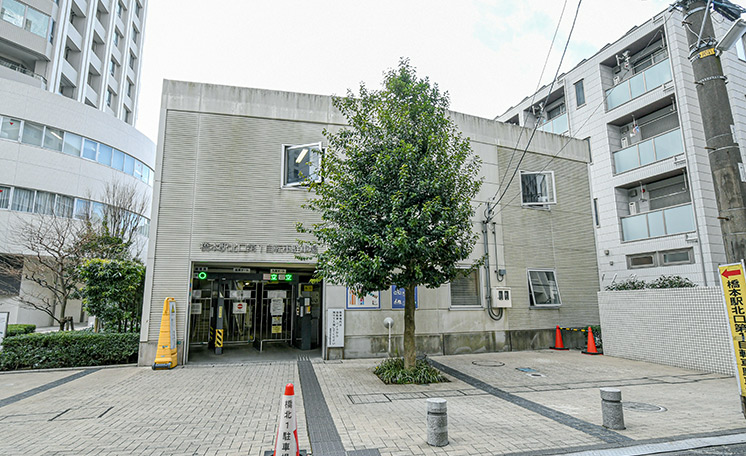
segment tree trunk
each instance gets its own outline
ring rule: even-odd
[[[406,286],[405,291],[404,328],[404,358],[405,368],[409,369],[415,366],[416,359],[415,336],[415,299],[414,301],[415,286]]]

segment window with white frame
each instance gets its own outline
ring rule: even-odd
[[[0,186],[0,209],[9,209],[11,188],[6,186]]]
[[[287,145],[283,146],[283,186],[298,186],[308,181],[316,181],[318,177],[317,173],[320,165],[322,149],[320,143],[296,145]]]
[[[550,269],[528,269],[529,298],[531,306],[556,306],[561,305],[559,290],[555,271]]]
[[[627,255],[627,263],[628,269],[645,268],[663,266],[671,266],[685,264],[690,264],[694,263],[693,249],[688,248],[684,249],[679,249],[651,252],[642,253]]]
[[[520,171],[521,185],[521,204],[524,206],[545,206],[551,204],[556,204],[556,197],[554,175],[553,171],[537,172],[532,172]]]
[[[479,292],[479,272],[475,268],[466,275],[460,275],[450,282],[451,307],[472,307],[481,306],[481,302]]]

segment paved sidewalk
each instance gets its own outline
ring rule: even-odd
[[[648,454],[659,443],[677,441],[676,450],[746,441],[746,422],[740,410],[735,378],[604,356],[592,357],[575,352],[544,351],[434,357],[450,374],[451,382],[431,385],[385,385],[371,372],[378,360],[323,361],[319,359],[220,365],[192,365],[165,372],[133,367],[10,373],[0,373],[0,455],[132,454],[137,455],[259,455],[272,448],[282,392],[288,381],[296,384],[300,448],[316,450],[313,456],[331,456],[320,451],[322,442],[336,454],[400,456],[409,455],[449,455],[453,456],[507,454],[536,455],[570,453],[599,454],[603,449],[617,448],[616,454]],[[448,401],[450,445],[439,449],[426,445],[426,397],[445,397]],[[624,397],[626,431],[611,431],[601,428],[599,387],[620,387]],[[305,406],[313,407],[307,415],[315,420],[307,427]]]

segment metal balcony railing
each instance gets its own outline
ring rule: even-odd
[[[622,82],[610,89],[606,90],[607,104],[607,110],[611,110],[671,80],[671,71],[668,58],[649,67],[642,72]]]
[[[678,128],[620,150],[613,153],[615,171],[617,174],[644,166],[684,152],[680,129]]]
[[[623,241],[632,241],[689,232],[695,231],[693,208],[691,202],[686,204],[675,206],[639,214],[621,217]]]
[[[46,90],[47,81],[44,77],[18,65],[11,62],[5,61],[7,60],[0,59],[0,66],[2,66],[21,73],[37,79],[42,82],[42,88]]]

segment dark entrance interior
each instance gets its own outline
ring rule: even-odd
[[[296,359],[299,354],[320,356],[322,321],[322,284],[311,284],[312,271],[307,269],[277,268],[246,266],[235,267],[195,265],[192,281],[192,296],[189,313],[187,362],[242,362],[254,360]]]

